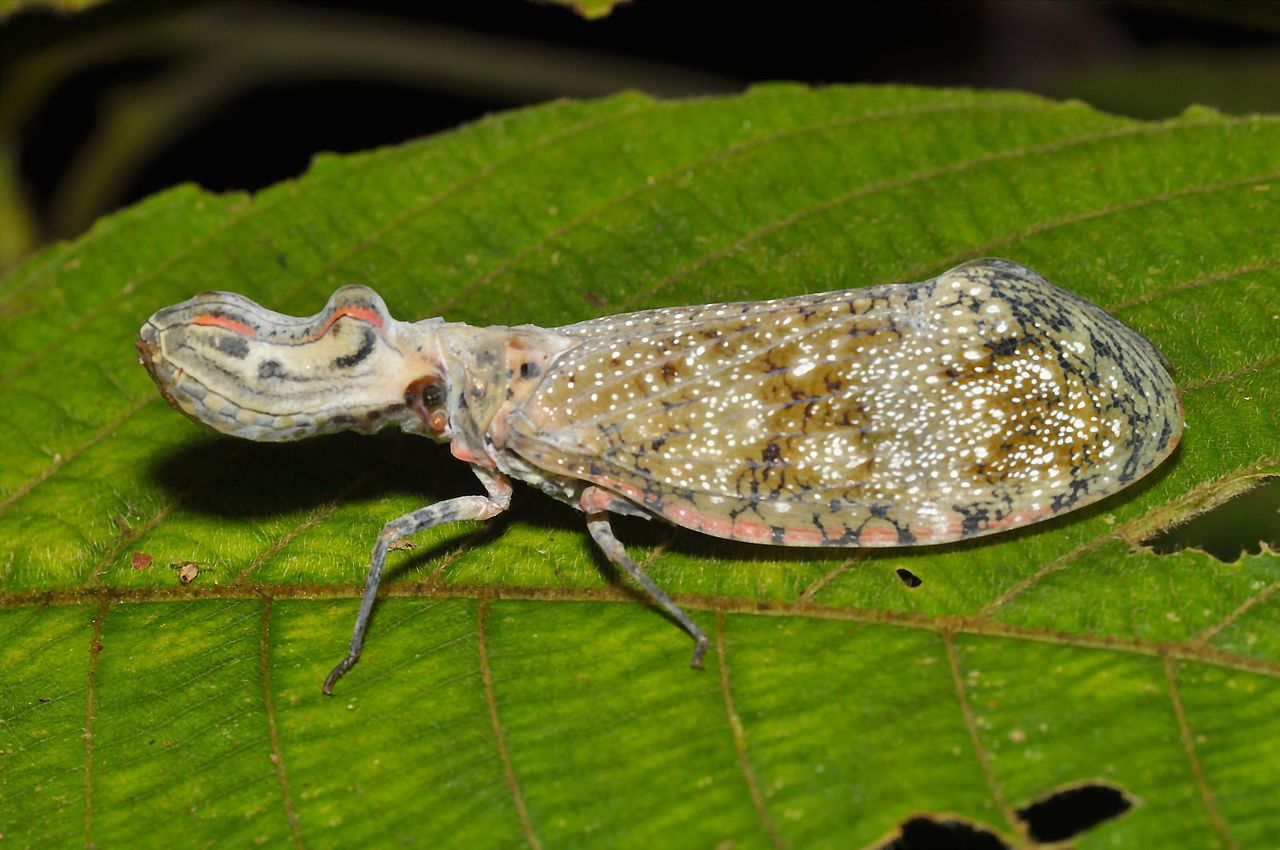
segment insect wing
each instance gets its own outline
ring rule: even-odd
[[[558,329],[582,341],[554,361],[539,387],[508,421],[507,446],[538,468],[597,483],[682,526],[725,538],[792,545],[871,546],[937,543],[1004,530],[1082,506],[1117,491],[1153,468],[1174,448],[1183,425],[1180,406],[1160,353],[1144,338],[1097,308],[1008,260],[969,263],[929,281],[764,301],[662,309],[604,318]]]

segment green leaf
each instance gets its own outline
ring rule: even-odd
[[[581,17],[588,20],[595,20],[609,16],[616,6],[623,5],[629,2],[629,0],[548,0],[554,4],[568,7]]]
[[[509,112],[434,138],[356,156],[320,157],[307,175],[251,196],[177,188],[101,221],[80,241],[51,248],[19,268],[0,288],[0,582],[0,823],[14,845],[279,845],[838,847],[875,845],[916,814],[960,819],[1016,845],[1032,843],[1015,811],[1066,787],[1098,782],[1120,790],[1133,808],[1082,833],[1078,847],[1242,847],[1272,844],[1280,822],[1269,800],[1280,778],[1280,560],[1270,549],[1226,565],[1194,549],[1158,556],[1139,542],[1280,472],[1280,120],[1195,111],[1153,124],[1023,95],[885,87],[811,89],[774,84],[735,98],[664,102],[634,94]],[[1174,361],[1189,425],[1180,449],[1157,473],[1113,498],[1050,522],[969,543],[922,549],[813,551],[734,545],[636,520],[617,523],[620,539],[714,637],[706,673],[688,671],[689,639],[604,570],[576,513],[526,489],[506,517],[422,533],[413,552],[395,552],[363,660],[326,700],[319,683],[345,650],[371,543],[383,522],[422,504],[480,488],[446,449],[399,433],[261,446],[204,433],[165,405],[136,361],[132,339],[149,313],[207,288],[238,290],[281,312],[309,315],[343,282],[374,285],[399,317],[551,325],[647,306],[784,295],[926,277],[971,257],[996,254],[1023,262],[1137,327]],[[184,586],[177,568],[191,561],[200,574]],[[912,589],[894,574],[901,567],[923,580]]]

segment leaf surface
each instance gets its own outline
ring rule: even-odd
[[[1017,811],[1063,788],[1101,782],[1122,790],[1134,808],[1081,834],[1078,847],[1259,846],[1280,832],[1269,794],[1280,782],[1280,561],[1269,549],[1227,565],[1192,549],[1156,556],[1140,540],[1280,472],[1280,120],[1192,111],[1168,122],[1140,122],[1024,95],[882,87],[812,89],[776,84],[730,98],[659,102],[636,94],[508,112],[440,136],[355,156],[320,156],[306,175],[251,196],[177,188],[101,221],[81,240],[49,249],[17,269],[0,287],[0,565],[0,754],[0,820],[16,847],[124,843],[481,846],[874,846],[915,814],[959,818],[1018,846],[1033,842]],[[238,290],[279,311],[309,316],[344,282],[375,286],[398,317],[550,326],[641,307],[785,295],[925,277],[984,254],[1010,257],[1109,310],[1152,340],[1174,362],[1189,424],[1179,451],[1149,479],[1082,511],[989,539],[934,548],[821,552],[732,544],[630,519],[616,524],[634,556],[714,637],[706,673],[687,671],[688,639],[606,571],[575,513],[527,490],[498,521],[433,529],[396,553],[362,663],[325,700],[318,685],[345,648],[372,541],[383,522],[423,504],[480,488],[446,449],[399,433],[264,446],[208,435],[166,407],[138,364],[131,343],[149,313],[205,289]]]

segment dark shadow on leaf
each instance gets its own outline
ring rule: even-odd
[[[181,448],[154,461],[150,475],[188,510],[214,516],[238,519],[269,516],[312,509],[334,500],[365,500],[393,494],[413,495],[423,505],[453,496],[483,491],[466,466],[450,456],[448,448],[423,438],[392,431],[374,435],[340,434],[292,443],[258,443],[204,434]]]
[[[151,477],[187,510],[232,520],[263,517],[312,510],[330,502],[361,501],[397,494],[412,496],[415,503],[425,505],[460,495],[484,492],[467,465],[454,458],[445,445],[393,430],[370,436],[346,433],[292,443],[262,444],[205,434],[152,462]],[[723,540],[681,529],[674,534],[666,521],[614,516],[614,530],[627,547],[652,548],[663,545],[682,554],[740,562],[765,561],[806,562],[847,550],[762,545]],[[511,510],[462,540],[453,539],[396,560],[385,578],[395,580],[419,571],[461,545],[483,545],[499,537],[511,521],[586,534],[582,517],[573,509],[527,487],[518,486]],[[1138,498],[1167,474],[1172,461],[1127,490],[1080,510],[1041,523],[998,534],[936,546],[865,549],[863,560],[909,559],[915,554],[970,550],[1037,534],[1050,534],[1067,525],[1104,514],[1125,500]],[[596,557],[596,564],[607,581],[619,586],[631,587],[604,557]],[[367,532],[370,547],[381,526],[374,521]]]

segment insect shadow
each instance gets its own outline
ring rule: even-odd
[[[149,475],[185,511],[232,520],[248,520],[316,510],[328,504],[366,501],[401,495],[409,505],[428,505],[460,494],[484,492],[468,467],[451,456],[447,446],[389,429],[372,436],[344,433],[293,443],[263,444],[204,434],[155,459]],[[890,566],[909,565],[920,555],[969,550],[1046,533],[1102,515],[1160,484],[1177,463],[1176,456],[1139,482],[1116,495],[1054,519],[999,534],[936,546],[874,548],[861,550],[774,546],[725,540],[674,527],[664,521],[617,516],[614,528],[627,546],[651,550],[658,547],[690,556],[748,564],[754,561],[805,563],[845,559],[856,550],[864,564],[888,561]],[[474,545],[483,545],[500,536],[511,521],[552,529],[587,534],[581,513],[518,483],[511,509],[472,534]],[[388,570],[390,580],[421,571],[460,543],[455,536],[431,547],[420,548]],[[599,555],[594,562],[603,576],[613,584],[628,587],[608,560]],[[390,515],[374,520],[366,532],[370,547],[383,523],[395,517]],[[886,581],[900,582],[893,569],[884,569]],[[1008,564],[1014,570],[1026,565]]]
[[[372,436],[344,433],[292,443],[265,444],[202,434],[172,451],[155,457],[148,474],[183,511],[221,519],[250,521],[288,514],[306,514],[332,504],[368,502],[387,497],[399,497],[397,507],[426,505],[467,493],[483,493],[483,489],[468,467],[451,456],[447,446],[390,429]],[[519,487],[511,511],[486,522],[474,535],[476,545],[499,536],[513,518],[551,528],[586,531],[575,510]],[[458,545],[456,535],[434,546],[418,548],[387,570],[392,579],[421,570]],[[383,522],[395,519],[393,507],[388,515],[372,518],[368,527],[361,530],[371,548]]]

